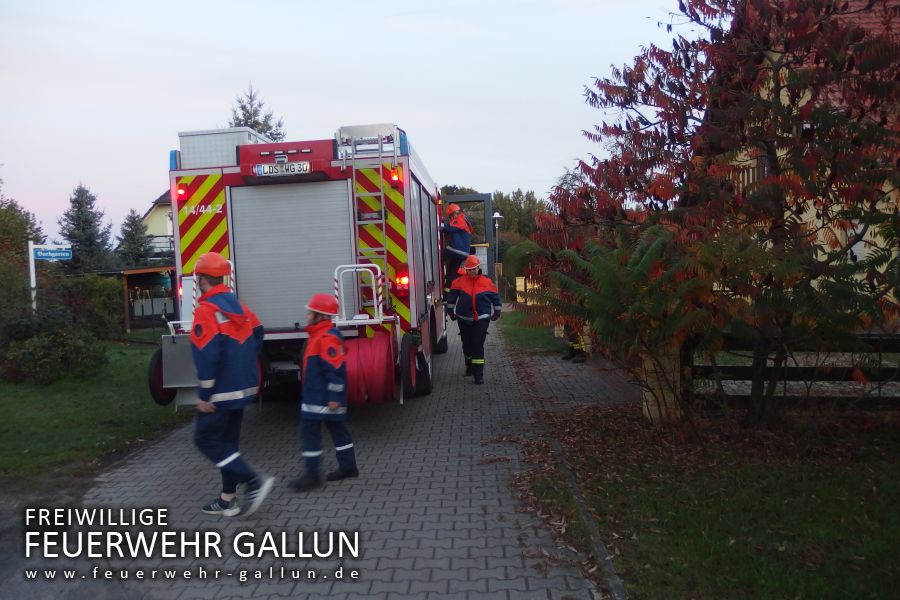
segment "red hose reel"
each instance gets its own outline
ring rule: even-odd
[[[395,367],[397,352],[395,337],[390,331],[377,331],[373,337],[350,338],[345,340],[346,356],[348,405],[378,404],[399,401],[399,381],[397,380]]]

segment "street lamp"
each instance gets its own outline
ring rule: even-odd
[[[500,219],[504,218],[497,210],[492,215],[494,227],[494,235],[495,257],[495,264],[499,263],[499,240],[498,236]]]

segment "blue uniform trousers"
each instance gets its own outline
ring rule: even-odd
[[[302,453],[305,463],[306,475],[311,478],[319,478],[322,453],[322,420],[301,417],[301,443]],[[336,452],[336,456],[339,467],[342,471],[348,471],[356,467],[355,453],[350,432],[343,420],[339,421],[325,419],[324,422],[331,436]]]
[[[462,319],[458,319],[460,335],[462,340],[463,352],[467,369],[471,369],[472,374],[476,376],[483,376],[485,362],[484,351],[484,345],[490,321],[487,317],[475,322],[467,322]]]
[[[239,450],[239,441],[244,408],[230,410],[218,408],[214,413],[197,413],[195,419],[194,441],[199,450],[220,469],[222,478],[222,493],[235,493],[237,484],[247,482],[255,478],[257,474],[243,459]]]

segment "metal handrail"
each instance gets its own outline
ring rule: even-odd
[[[334,319],[335,325],[370,325],[398,321],[395,316],[385,316],[382,290],[383,284],[382,270],[378,264],[351,264],[338,266],[334,272],[334,294],[338,304],[338,318]],[[356,314],[351,316],[347,315],[346,307],[342,300],[345,296],[345,275],[349,273],[363,273],[367,273],[371,279],[368,284],[371,288],[374,300],[375,315],[371,318]]]

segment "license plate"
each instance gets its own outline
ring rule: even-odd
[[[310,173],[310,163],[305,161],[300,162],[291,162],[279,164],[256,164],[255,171],[257,177],[272,176],[286,176],[307,174]]]

